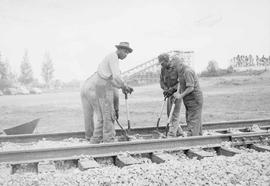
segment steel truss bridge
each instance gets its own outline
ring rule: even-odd
[[[133,85],[143,85],[155,83],[159,82],[160,72],[160,66],[158,63],[158,58],[156,57],[152,59],[132,68],[122,73],[123,78],[128,84]],[[178,55],[180,57],[184,58],[185,63],[188,65],[193,67],[194,63],[194,52],[192,51],[180,51],[175,50],[167,52],[170,56]]]

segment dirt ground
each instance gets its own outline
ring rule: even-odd
[[[240,76],[222,77],[200,78],[200,83],[204,94],[203,121],[207,122],[237,120],[248,119],[257,119],[270,118],[270,71],[263,74],[254,76]],[[48,93],[37,95],[0,96],[0,130],[14,126],[37,118],[41,118],[36,132],[41,133],[45,133],[71,131],[82,131],[84,128],[82,111],[79,93],[79,90],[71,92]],[[151,86],[135,87],[135,91],[129,98],[131,127],[146,126],[155,126],[163,100],[162,93],[158,83]],[[120,107],[120,121],[123,125],[127,124],[126,119],[124,98],[121,94]],[[184,108],[182,104],[181,113],[181,121],[185,122]],[[161,125],[166,125],[166,116],[165,112],[161,120]]]

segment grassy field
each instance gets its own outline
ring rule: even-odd
[[[263,74],[254,76],[239,76],[223,77],[201,78],[200,82],[204,95],[203,118],[203,122],[224,121],[246,119],[270,118],[270,73],[268,72]],[[4,96],[0,96],[0,130],[14,126],[31,120],[37,118],[41,118],[37,130],[38,133],[73,131],[79,131],[84,130],[83,117],[79,93],[79,88],[77,91],[69,92],[49,93],[38,95]],[[158,84],[147,86],[135,87],[135,91],[129,98],[131,127],[146,126],[154,126],[158,117],[163,99],[161,90]],[[126,123],[125,104],[123,96],[121,94],[120,107],[120,121],[124,126]],[[181,121],[185,122],[184,108],[182,105],[181,114]],[[160,125],[165,125],[166,121],[166,116],[164,112]]]

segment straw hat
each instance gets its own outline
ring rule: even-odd
[[[130,54],[133,50],[132,47],[131,49],[128,42],[120,42],[119,45],[115,45],[115,46],[117,49],[122,48],[124,48],[128,50]]]

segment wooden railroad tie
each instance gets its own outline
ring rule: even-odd
[[[242,151],[233,147],[218,147],[217,150],[217,154],[220,155],[229,156],[233,156],[237,154],[240,154],[241,152]]]
[[[151,158],[152,162],[156,163],[160,164],[158,163],[163,163],[167,161],[176,160],[178,159],[174,156],[167,153],[161,152],[156,152],[158,153],[153,153],[151,156]]]
[[[38,165],[38,172],[40,173],[44,173],[55,172],[56,170],[56,168],[54,162],[48,161],[41,161],[43,162],[39,162]]]
[[[98,163],[98,162],[93,159],[80,159],[78,162],[78,166],[81,171],[83,171],[89,169],[98,168],[102,166]]]
[[[250,148],[260,152],[270,152],[270,146],[263,145],[257,144],[253,144],[248,147]]]
[[[191,158],[195,157],[199,159],[199,160],[204,158],[207,157],[211,157],[215,156],[213,154],[202,149],[197,149],[198,148],[194,149],[190,149],[187,151],[187,155],[190,159]]]
[[[115,165],[119,167],[122,167],[131,165],[135,164],[139,164],[140,162],[131,156],[129,155],[123,154],[125,155],[120,154],[122,155],[117,155],[115,159]]]

